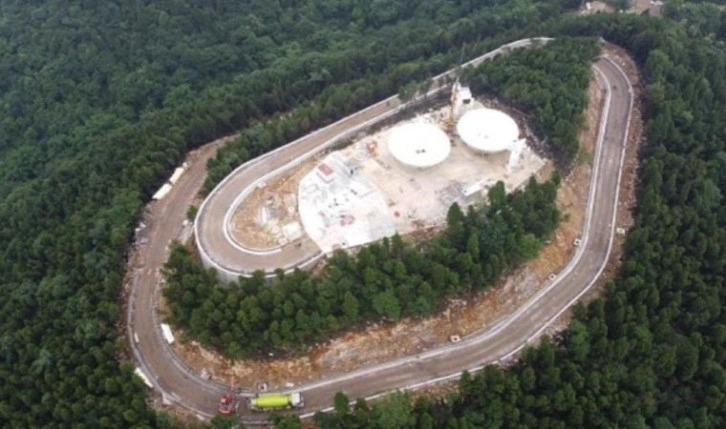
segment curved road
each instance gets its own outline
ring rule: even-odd
[[[583,295],[602,273],[611,250],[620,180],[633,96],[631,85],[623,71],[611,60],[602,57],[593,67],[601,87],[606,90],[606,99],[599,132],[582,241],[570,263],[558,276],[520,308],[494,326],[465,338],[459,343],[344,374],[332,374],[329,378],[295,388],[304,392],[306,405],[304,417],[329,406],[335,392],[342,391],[352,397],[374,397],[393,390],[411,388],[458,377],[463,370],[475,371],[488,363],[506,360],[543,332],[545,328]],[[159,267],[163,266],[168,254],[166,246],[182,232],[185,210],[203,181],[203,163],[194,163],[165,199],[150,206],[145,234],[149,239],[148,244],[138,248],[138,257],[145,265],[135,266],[128,315],[128,331],[133,351],[139,366],[165,401],[182,407],[202,417],[210,417],[215,413],[218,399],[227,387],[217,382],[203,379],[187,368],[173,352],[161,336],[154,307],[158,297]],[[243,420],[248,423],[262,422],[266,416],[243,414]],[[272,152],[261,159],[269,160],[281,152]]]

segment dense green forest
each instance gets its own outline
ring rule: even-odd
[[[610,287],[606,299],[578,311],[577,321],[556,343],[539,347],[509,371],[489,370],[483,375],[462,380],[463,393],[446,404],[423,401],[413,407],[397,396],[373,409],[360,402],[347,414],[341,397],[336,398],[338,412],[317,419],[323,427],[631,427],[678,428],[724,427],[724,343],[726,339],[721,303],[724,269],[726,161],[725,137],[726,63],[722,31],[697,32],[673,22],[624,15],[566,19],[554,25],[546,21],[580,2],[373,1],[161,1],[0,0],[0,268],[3,299],[0,321],[0,427],[170,427],[169,417],[154,414],[144,403],[145,392],[128,365],[117,364],[125,343],[114,327],[120,316],[119,296],[124,256],[141,206],[188,149],[262,119],[326,97],[332,120],[358,102],[354,90],[386,80],[376,91],[360,93],[375,100],[395,93],[400,82],[421,80],[449,67],[457,59],[461,41],[480,42],[482,47],[533,35],[604,36],[630,50],[644,70],[648,142],[643,157],[637,225],[629,237],[623,271]],[[220,157],[220,171],[236,162]],[[296,427],[299,423],[288,417],[280,427]],[[250,156],[268,149],[265,145],[249,151]]]
[[[530,23],[543,22],[576,5],[574,1],[536,2],[526,0],[474,1],[348,1],[308,0],[302,1],[162,0],[156,1],[0,0],[0,225],[0,291],[4,298],[0,308],[0,427],[127,427],[168,426],[168,417],[158,416],[146,406],[143,385],[131,375],[132,366],[118,364],[127,346],[116,330],[121,314],[120,295],[124,258],[143,204],[190,148],[299,106],[325,104],[327,113],[308,125],[315,126],[340,117],[355,105],[389,96],[401,84],[441,72],[455,63],[462,42],[481,49],[531,34],[522,30]],[[267,142],[249,150],[253,155],[270,148]]]
[[[315,417],[319,428],[444,428],[448,429],[489,428],[721,428],[726,427],[726,319],[723,306],[726,266],[726,206],[723,201],[726,179],[726,52],[717,44],[690,37],[686,27],[642,17],[605,15],[581,19],[567,18],[551,29],[552,34],[583,35],[599,34],[631,51],[643,71],[646,142],[642,152],[636,223],[627,240],[623,265],[618,277],[609,284],[604,298],[576,308],[572,325],[558,337],[526,351],[521,360],[505,371],[492,366],[476,376],[466,375],[460,380],[461,392],[439,402],[423,398],[412,405],[405,395],[396,395],[372,406],[358,400],[349,411],[347,397],[336,395],[335,412]],[[280,420],[277,427],[290,429],[300,427],[294,417]]]
[[[180,244],[175,247],[165,268],[167,282],[163,292],[171,311],[169,322],[187,329],[190,336],[233,357],[244,357],[295,346],[328,337],[333,333],[368,320],[397,320],[405,316],[424,315],[442,307],[444,297],[457,293],[481,289],[490,285],[504,273],[536,255],[542,243],[557,225],[560,216],[555,204],[557,181],[537,184],[533,178],[524,190],[506,196],[502,181],[489,191],[489,204],[477,209],[471,208],[465,213],[455,204],[449,209],[447,230],[441,237],[419,246],[407,244],[398,236],[362,248],[354,258],[339,250],[329,260],[323,276],[313,277],[301,270],[289,275],[278,272],[279,285],[267,285],[261,272],[250,279],[242,278],[234,285],[221,285],[214,270],[205,270]]]
[[[691,36],[701,36],[708,37],[711,42],[715,42],[722,47],[726,46],[724,39],[726,39],[726,1],[695,2],[680,0],[674,0],[666,3],[663,10],[664,14],[670,18],[679,22],[683,25],[686,32]]]

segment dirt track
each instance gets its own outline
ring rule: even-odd
[[[559,277],[525,305],[495,327],[465,339],[460,343],[347,374],[331,374],[329,379],[300,387],[305,393],[306,413],[327,407],[336,390],[354,397],[367,397],[395,389],[433,381],[448,377],[455,378],[461,370],[475,368],[485,363],[505,359],[541,333],[542,329],[577,299],[600,274],[609,254],[614,225],[615,205],[632,98],[627,79],[610,61],[600,59],[595,69],[610,82],[609,114],[605,115],[590,196],[589,215],[582,244],[572,261]],[[145,373],[149,375],[157,391],[163,392],[167,400],[203,416],[214,414],[219,396],[226,388],[219,382],[205,380],[189,371],[170,351],[160,334],[153,310],[157,284],[160,279],[157,270],[167,260],[167,244],[182,232],[186,209],[204,180],[205,162],[201,158],[193,163],[166,199],[150,206],[147,230],[148,244],[139,249],[138,256],[143,265],[135,268],[131,301],[129,308],[129,332],[136,358]],[[259,416],[245,418],[257,421]],[[272,154],[264,159],[275,158]]]

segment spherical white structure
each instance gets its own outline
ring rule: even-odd
[[[494,153],[503,151],[509,149],[519,138],[519,131],[518,126],[514,120],[510,116],[503,112],[496,110],[484,108],[469,111],[464,114],[457,124],[457,133],[465,144],[475,150],[487,153]]]
[[[390,131],[388,137],[388,148],[393,157],[406,166],[418,168],[427,168],[438,164],[447,158],[451,150],[449,138],[442,130],[433,124],[422,122],[411,122],[397,126]]]

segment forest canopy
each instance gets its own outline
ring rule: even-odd
[[[117,325],[122,314],[120,296],[126,253],[143,206],[188,150],[308,103],[325,100],[327,113],[310,127],[341,117],[345,112],[395,93],[399,85],[450,68],[462,42],[492,46],[527,34],[522,31],[528,24],[554,18],[577,2],[567,1],[542,3],[526,0],[496,0],[491,2],[394,0],[374,3],[366,0],[243,1],[224,0],[94,1],[0,0],[0,263],[0,315],[0,425],[4,427],[133,427],[168,426],[170,420],[147,407],[142,384],[132,376],[132,365],[117,363],[126,351],[125,338],[118,336]],[[253,155],[271,149],[269,145],[246,149]],[[222,153],[222,167],[236,164]],[[409,72],[411,65],[426,61],[426,65]]]
[[[93,1],[0,0],[0,293],[0,424],[4,427],[172,427],[168,416],[155,414],[145,403],[145,392],[128,364],[118,365],[125,341],[116,332],[125,253],[143,204],[190,148],[309,103],[310,109],[324,99],[330,115],[309,126],[318,126],[356,108],[392,94],[411,80],[422,80],[453,65],[465,40],[484,49],[525,36],[601,36],[631,51],[643,71],[647,141],[643,152],[636,225],[628,238],[622,271],[609,287],[605,298],[577,311],[574,324],[558,339],[526,353],[521,363],[506,371],[494,368],[461,380],[462,393],[444,403],[423,400],[412,407],[398,397],[374,409],[359,402],[347,418],[345,410],[316,419],[321,427],[532,427],[724,427],[726,319],[723,312],[726,166],[726,60],[722,22],[716,31],[709,14],[705,27],[622,14],[584,18],[558,15],[581,2],[491,1],[386,1],[371,9],[371,0],[286,2],[217,0]],[[251,157],[271,147],[248,148],[238,142],[216,160],[217,176],[240,161],[243,148]],[[280,427],[298,427],[294,418],[285,418]],[[427,62],[413,74],[403,67]]]

